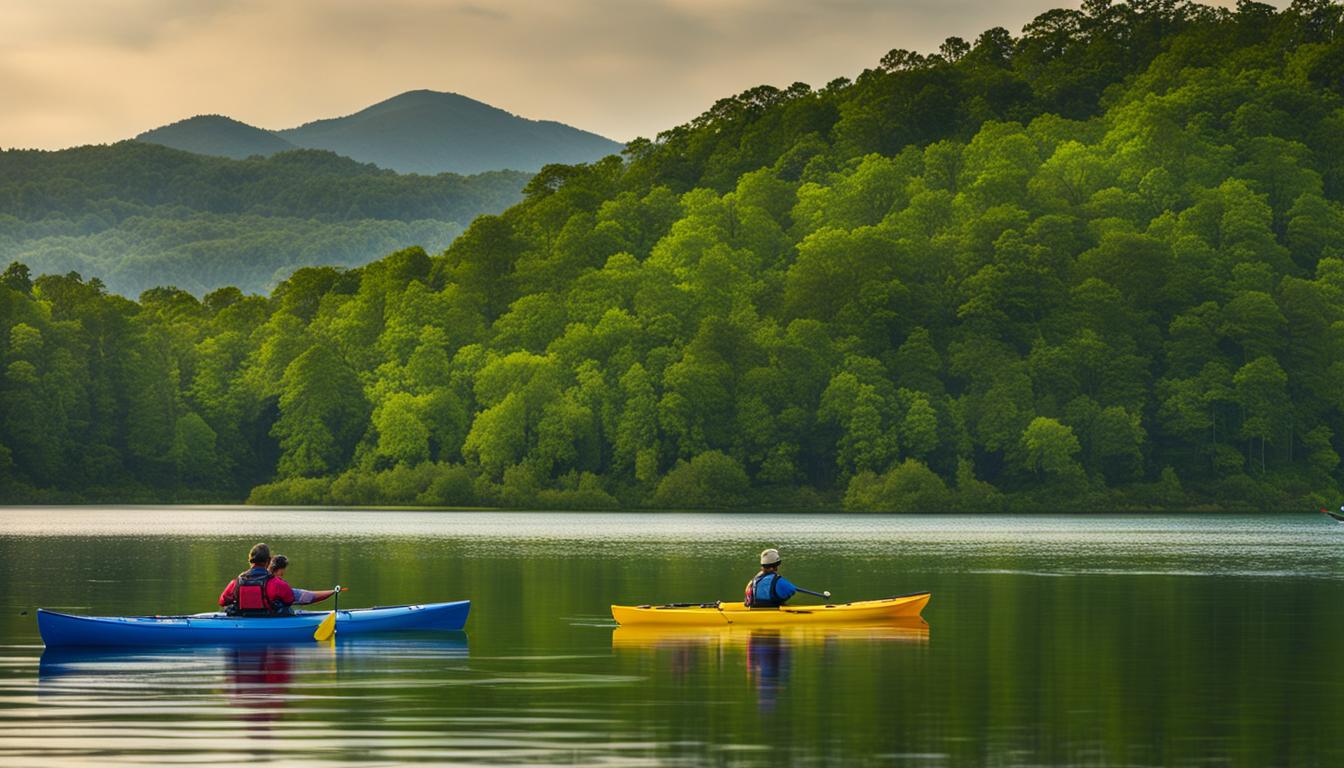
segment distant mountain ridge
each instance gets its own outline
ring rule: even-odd
[[[225,157],[239,160],[258,155],[265,156],[300,148],[273,132],[258,128],[222,115],[198,115],[142,133],[135,138],[139,141],[157,144],[197,154]]]
[[[406,92],[346,116],[313,121],[293,128],[274,131],[260,128],[220,115],[195,116],[139,134],[135,139],[201,154],[241,159],[255,155],[267,156],[294,148],[322,149],[402,173],[436,174],[446,172],[469,174],[505,169],[534,172],[549,163],[586,163],[620,151],[623,144],[556,121],[531,120],[456,93],[417,90]]]
[[[127,140],[111,145],[87,146],[55,151],[0,150],[0,266],[18,260],[38,271],[62,275],[72,271],[100,280],[111,291],[132,297],[152,287],[170,285],[200,295],[229,284],[248,292],[267,291],[298,268],[308,266],[356,267],[388,252],[420,245],[433,254],[443,250],[476,216],[498,213],[520,201],[530,173],[501,170],[477,175],[404,175],[322,150],[298,149],[239,160],[193,153],[148,142]],[[265,141],[223,118],[195,124]]]

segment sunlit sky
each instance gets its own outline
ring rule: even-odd
[[[1066,3],[1056,0],[357,0],[0,0],[0,146],[53,148],[115,141],[194,114],[219,113],[265,128],[277,129],[350,113],[404,91],[422,88],[457,92],[530,118],[558,120],[620,140],[649,135],[698,115],[716,99],[762,83],[784,86],[797,80],[819,86],[838,76],[852,77],[896,46],[929,52],[950,34],[972,40],[987,27],[1004,26],[1016,34],[1037,12]]]

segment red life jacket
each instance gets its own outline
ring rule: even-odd
[[[232,601],[226,610],[230,615],[247,616],[255,616],[274,615],[278,612],[268,595],[268,587],[274,576],[268,571],[263,574],[256,574],[251,570],[238,575]]]

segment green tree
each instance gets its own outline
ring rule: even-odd
[[[1080,445],[1072,429],[1052,418],[1038,416],[1032,420],[1022,435],[1021,442],[1027,466],[1039,476],[1058,480],[1069,479],[1081,475],[1082,471],[1075,457],[1080,452]]]
[[[395,393],[373,411],[373,425],[378,434],[378,453],[395,462],[412,466],[428,460],[430,456],[430,430],[422,418],[423,404],[419,399],[408,393]]]
[[[271,431],[279,441],[282,452],[277,468],[281,477],[323,475],[340,468],[349,457],[357,440],[364,434],[369,418],[369,406],[355,373],[327,346],[319,344],[310,348],[286,367],[281,384],[279,415]]]
[[[1241,428],[1241,436],[1247,439],[1247,464],[1252,462],[1252,442],[1258,439],[1260,444],[1260,471],[1265,471],[1265,443],[1277,435],[1285,433],[1285,422],[1289,412],[1288,405],[1287,376],[1274,358],[1269,356],[1261,356],[1241,367],[1233,377],[1237,401],[1244,411],[1245,415]]]

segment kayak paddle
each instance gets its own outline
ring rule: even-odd
[[[322,621],[317,627],[313,634],[314,639],[320,642],[330,639],[335,635],[336,629],[336,619],[339,603],[339,596],[340,592],[345,591],[344,587],[337,585],[334,589],[334,597],[335,601],[333,609]]]
[[[829,600],[831,596],[831,591],[824,591],[820,593],[801,588],[797,588],[797,591],[814,596]]]

